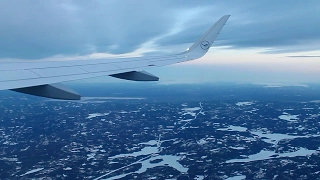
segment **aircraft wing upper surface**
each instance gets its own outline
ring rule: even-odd
[[[40,96],[59,99],[80,99],[81,96],[61,84],[56,84],[62,82],[82,79],[108,75],[123,79],[139,81],[157,81],[159,78],[142,70],[154,67],[168,65],[191,60],[197,59],[205,55],[230,16],[229,15],[225,15],[218,20],[207,32],[186,51],[181,53],[163,56],[151,56],[128,58],[118,58],[98,60],[87,60],[53,61],[31,62],[1,63],[0,70],[0,90],[8,89],[19,92]]]

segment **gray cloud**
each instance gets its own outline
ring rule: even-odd
[[[151,38],[158,36],[166,29],[171,26],[169,17],[163,15],[161,4],[136,1],[60,1],[51,0],[53,1],[31,1],[25,2],[15,1],[1,1],[0,5],[5,11],[0,11],[0,35],[1,39],[0,46],[0,56],[4,57],[21,58],[40,58],[57,55],[62,55],[87,54],[97,52],[123,53],[132,51],[144,42]],[[144,4],[150,8],[144,8]]]
[[[302,55],[298,55],[294,56],[287,56],[285,57],[296,58],[320,58],[320,55],[318,56]]]
[[[107,52],[116,54],[132,52],[146,42],[155,39],[155,43],[160,46],[169,46],[193,42],[222,15],[228,14],[232,15],[226,26],[217,41],[216,45],[222,45],[234,48],[266,48],[270,50],[264,53],[276,53],[315,50],[319,48],[320,33],[320,3],[316,0],[311,0],[307,3],[303,1],[291,1],[287,0],[279,1],[253,1],[245,0],[240,2],[228,1],[191,1],[181,0],[173,1],[169,0],[153,1],[140,0],[130,1],[120,0],[98,1],[65,1],[61,0],[29,1],[8,0],[0,2],[1,9],[0,14],[0,58],[36,59],[60,55],[66,56],[73,55],[83,55],[98,52]]]
[[[220,43],[222,45],[228,45],[234,48],[270,48],[270,53],[277,53],[314,50],[319,49],[319,46],[313,46],[318,43],[320,39],[320,24],[318,23],[320,20],[320,14],[318,10],[320,7],[318,2],[314,1],[308,1],[308,3],[300,1],[278,1],[274,3],[263,1],[258,1],[250,11],[244,6],[242,7],[243,14],[241,18],[232,20],[229,24],[229,27],[225,29],[224,33],[228,35],[227,41]]]

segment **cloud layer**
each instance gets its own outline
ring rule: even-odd
[[[129,53],[141,48],[149,46],[158,48],[175,47],[179,45],[192,43],[218,19],[223,15],[228,14],[232,15],[226,26],[215,44],[237,49],[246,48],[266,48],[265,53],[299,52],[319,49],[320,31],[320,4],[317,0],[303,1],[291,1],[287,0],[279,1],[251,1],[245,0],[240,2],[228,1],[189,1],[181,0],[173,1],[169,0],[149,1],[143,0],[127,1],[123,0],[95,1],[65,1],[61,0],[29,1],[8,0],[0,2],[1,9],[0,14],[0,58],[29,59],[38,59],[56,56],[64,56],[87,55],[95,53],[107,53],[116,54]]]

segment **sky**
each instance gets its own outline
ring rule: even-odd
[[[2,0],[0,4],[0,62],[21,61],[66,60],[90,59],[123,56],[143,56],[181,52],[189,47],[214,23],[223,15],[232,15],[209,51],[203,58],[194,61],[147,70],[160,78],[160,84],[192,83],[222,82],[277,83],[318,83],[320,79],[320,2],[316,0],[299,1],[285,0],[261,0],[257,1],[249,0],[236,1],[190,0],[134,0],[107,0],[75,1],[57,0],[36,1]],[[111,77],[103,77],[87,80],[75,81],[80,83],[113,82],[121,82]]]

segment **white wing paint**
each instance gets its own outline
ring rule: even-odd
[[[1,63],[0,70],[0,90],[8,89],[19,92],[39,96],[60,99],[69,99],[76,100],[81,98],[81,96],[61,84],[56,83],[108,75],[123,79],[138,81],[157,81],[159,78],[142,70],[154,67],[163,66],[197,59],[205,55],[211,46],[230,16],[231,15],[225,15],[218,20],[207,32],[186,51],[184,52],[171,55],[130,58],[117,58],[100,60],[62,61],[25,62],[11,63]]]

